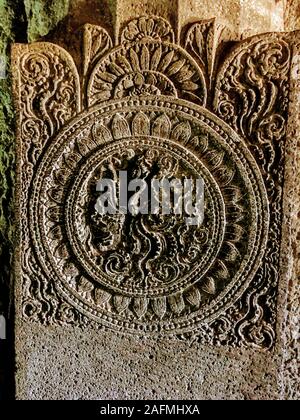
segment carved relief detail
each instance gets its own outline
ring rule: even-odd
[[[223,34],[229,31],[222,25],[217,23],[215,18],[203,21],[197,22],[190,26],[184,36],[184,47],[195,59],[199,64],[207,80],[209,89],[211,89],[214,81],[213,78],[215,69],[216,71],[217,50],[221,42]]]
[[[19,127],[21,136],[23,140],[23,145],[28,144],[33,150],[29,151],[28,160],[34,164],[37,159],[38,151],[44,147],[47,141],[59,131],[69,120],[80,112],[80,83],[76,67],[70,55],[63,49],[55,45],[47,43],[38,43],[25,46],[15,45],[13,55],[15,61],[14,65],[17,70],[17,76],[15,79],[15,90],[20,100],[18,104],[20,118]]]
[[[178,45],[174,44],[174,34],[169,24],[161,18],[143,18],[131,21],[123,32],[121,37],[122,43],[107,54],[95,64],[88,82],[86,94],[89,106],[112,99],[121,99],[128,96],[163,95],[182,98],[202,105],[206,104],[207,92],[206,82],[202,71],[194,59],[183,49]]]
[[[121,43],[130,43],[138,41],[150,40],[157,40],[155,41],[174,43],[175,37],[174,32],[169,22],[164,19],[160,17],[155,16],[147,17],[149,16],[144,16],[133,20],[129,22],[122,32],[121,37]]]
[[[274,344],[275,336],[276,310],[276,298],[278,283],[282,217],[283,212],[282,208],[284,173],[285,139],[287,124],[289,92],[289,83],[291,60],[291,48],[288,35],[284,34],[268,34],[256,36],[237,45],[225,60],[218,73],[216,84],[214,107],[215,112],[238,132],[245,140],[249,149],[256,159],[264,178],[268,196],[271,219],[271,225],[266,253],[263,262],[259,268],[253,283],[253,290],[248,291],[243,298],[248,311],[237,324],[237,331],[243,341],[257,347],[265,347],[269,348]]]
[[[236,44],[218,69],[218,44],[223,29],[212,20],[195,23],[187,29],[182,46],[176,44],[173,30],[169,23],[158,17],[141,17],[128,23],[121,33],[121,44],[114,47],[108,33],[101,28],[91,25],[85,26],[82,92],[77,71],[70,56],[58,47],[46,43],[15,47],[13,55],[16,75],[15,90],[20,112],[18,141],[20,146],[19,166],[20,205],[26,209],[22,214],[20,275],[22,282],[22,311],[25,318],[45,323],[71,324],[107,327],[120,331],[146,335],[173,335],[214,345],[249,346],[270,349],[275,342],[276,297],[277,293],[285,143],[291,50],[288,35],[267,33]],[[168,216],[119,214],[101,216],[94,210],[97,199],[96,183],[102,178],[117,179],[118,172],[126,170],[130,180],[138,177],[150,183],[154,176],[160,179],[205,179],[205,219],[201,226],[189,226],[173,212]],[[80,114],[80,102],[85,103],[86,111]]]
[[[253,276],[264,253],[268,223],[268,214],[263,181],[254,161],[247,157],[247,151],[238,137],[207,111],[201,111],[190,106],[179,113],[180,105],[176,99],[157,104],[155,99],[125,99],[119,102],[117,108],[113,105],[99,108],[80,117],[63,132],[50,147],[37,168],[32,185],[30,213],[31,236],[37,257],[47,276],[53,280],[61,294],[75,307],[108,325],[125,331],[151,333],[184,332],[194,328],[205,318],[214,319],[221,309],[231,305]],[[96,182],[104,175],[113,177],[121,170],[127,170],[130,176],[149,180],[154,170],[158,179],[203,178],[206,186],[206,213],[204,222],[200,227],[186,226],[185,220],[172,214],[164,217],[152,215],[114,215],[100,216],[94,211],[96,200]]]
[[[84,54],[83,70],[84,82],[85,83],[88,81],[91,71],[93,68],[94,64],[110,50],[112,49],[113,44],[111,38],[108,33],[104,29],[100,27],[95,25],[88,24],[84,26],[83,42]],[[83,94],[85,93],[83,89]]]

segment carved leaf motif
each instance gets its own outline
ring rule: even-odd
[[[151,305],[154,312],[160,319],[162,319],[166,313],[167,307],[166,297],[159,297],[161,298],[152,299]]]
[[[191,127],[189,122],[184,122],[177,125],[176,125],[174,129],[172,130],[171,137],[174,140],[179,141],[185,144],[188,142],[191,136],[192,130],[191,132]]]
[[[83,136],[77,140],[77,144],[78,150],[81,155],[81,156],[85,156],[94,146],[95,148],[95,143],[93,139],[89,136],[91,135],[86,135],[88,136]]]
[[[99,72],[97,76],[98,76],[98,78],[105,82],[112,83],[113,83],[117,80],[117,76],[113,75],[113,74],[106,71],[107,72]]]
[[[99,92],[96,92],[94,98],[94,103],[99,102],[101,102],[109,100],[111,98],[111,94],[110,90],[107,86],[103,85],[104,89]]]
[[[70,173],[70,171],[65,169],[58,169],[54,174],[54,178],[55,182],[62,186],[64,186],[65,182],[65,180],[69,177]]]
[[[240,254],[238,250],[234,244],[230,242],[226,242],[226,250],[224,258],[226,261],[233,262],[240,256]]]
[[[185,293],[185,297],[186,299],[192,306],[199,307],[201,302],[201,294],[198,288],[196,286],[191,288]]]
[[[118,140],[123,138],[130,137],[131,135],[130,129],[128,123],[125,118],[120,115],[121,114],[116,114],[116,115],[113,120],[112,125],[112,130],[114,139]]]
[[[84,277],[81,277],[78,282],[77,287],[79,293],[89,293],[93,291],[94,289],[94,287],[92,283]]]
[[[57,225],[50,230],[48,234],[49,239],[56,240],[60,240],[62,236],[62,230],[61,226]]]
[[[178,73],[183,67],[186,61],[185,59],[181,59],[175,62],[169,67],[168,66],[167,74],[168,76],[172,76]]]
[[[225,155],[225,152],[223,151],[219,151],[213,150],[215,151],[210,151],[206,153],[206,157],[209,162],[211,165],[211,170],[214,170],[222,165],[223,160]]]
[[[224,186],[230,185],[233,179],[236,172],[235,171],[233,168],[225,167],[220,167],[216,172],[216,177],[221,181]]]
[[[232,224],[229,229],[229,237],[231,242],[239,242],[242,238],[245,233],[245,231],[242,226],[241,226],[237,224]]]
[[[59,223],[61,221],[62,211],[57,207],[53,207],[46,211],[46,213],[48,218],[53,222]]]
[[[204,68],[208,65],[208,52],[212,45],[207,45],[208,33],[213,30],[215,19],[205,21],[194,24],[189,30],[186,36],[185,47],[186,49],[191,51],[198,59]]]
[[[224,192],[226,192],[229,196],[230,194],[230,201],[234,204],[236,204],[240,202],[242,198],[242,194],[241,189],[234,186],[226,186],[228,187],[224,188]]]
[[[123,31],[121,35],[121,42],[124,43],[129,42],[133,42],[137,40],[149,40],[149,39],[162,41],[173,42],[175,37],[173,30],[170,24],[164,19],[160,17],[152,16],[148,17],[144,16],[133,20],[129,22]]]
[[[198,87],[199,86],[195,83],[191,81],[184,81],[182,84],[182,88],[184,91],[188,91],[192,92],[197,91]]]
[[[175,314],[179,314],[185,309],[185,305],[183,297],[181,293],[174,295],[168,297],[169,304],[171,309]]]
[[[62,259],[66,259],[68,256],[68,250],[66,246],[67,245],[61,244],[56,249],[54,254],[57,258]]]
[[[106,304],[107,303],[108,303],[112,296],[110,293],[104,290],[99,288],[95,288],[95,301],[97,305],[101,306]]]
[[[120,52],[117,56],[118,61],[124,70],[126,72],[130,72],[134,71],[130,63],[126,57],[125,55],[124,55]]]
[[[133,120],[132,125],[132,129],[133,135],[140,136],[146,136],[150,135],[150,123],[149,118],[142,112],[138,112],[140,113],[137,113]]]
[[[48,194],[49,198],[55,202],[58,203],[60,203],[61,200],[63,195],[63,189],[61,189],[57,187],[53,187],[49,189]]]
[[[195,74],[195,71],[191,69],[192,68],[188,65],[184,65],[180,70],[177,76],[177,81],[181,83],[185,82],[186,83],[191,82],[189,83],[194,83],[190,81]]]
[[[223,261],[219,260],[217,262],[218,270],[217,268],[217,273],[218,277],[222,279],[226,279],[229,275],[229,273],[228,269],[226,265]]]
[[[212,84],[212,79],[216,58],[217,48],[223,37],[227,38],[229,34],[225,34],[225,28],[221,25],[216,23],[215,18],[194,23],[188,31],[185,38],[185,49],[192,54],[197,60]]]
[[[155,51],[152,56],[151,59],[151,69],[154,71],[156,71],[160,62],[162,55],[162,48],[160,45]]]
[[[148,46],[143,45],[141,53],[141,68],[144,70],[149,70],[150,68],[150,56],[149,51],[147,47]]]
[[[88,74],[89,70],[94,64],[97,61],[113,46],[112,41],[108,33],[104,29],[100,27],[95,25],[88,24],[84,26],[84,77]]]
[[[118,77],[121,76],[125,75],[125,72],[123,68],[115,62],[113,62],[109,64],[109,68],[110,72],[114,74],[114,75]]]
[[[164,73],[171,63],[173,59],[174,55],[174,51],[172,50],[166,54],[161,61],[159,65],[158,70],[162,73]]]
[[[169,118],[166,114],[162,114],[154,121],[152,129],[152,135],[155,136],[162,138],[169,138],[169,137],[171,130],[171,123]]]
[[[64,155],[64,159],[65,163],[70,170],[73,170],[76,166],[78,162],[79,160],[80,162],[81,156],[77,153],[72,151],[72,152],[67,153]]]
[[[125,311],[128,307],[132,299],[126,296],[116,295],[113,299],[114,305],[118,313],[120,313],[120,314]]]
[[[201,287],[202,290],[207,293],[213,295],[216,293],[216,289],[215,280],[213,278],[209,277],[205,279],[202,284]]]
[[[133,301],[133,309],[136,314],[138,318],[142,318],[145,314],[148,308],[148,299],[144,297],[139,297],[141,298],[134,298]]]
[[[138,72],[142,71],[141,70],[140,65],[139,58],[136,52],[132,47],[129,52],[131,61],[131,65],[133,69],[133,71]]]

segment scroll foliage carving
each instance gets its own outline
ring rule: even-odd
[[[275,339],[276,305],[276,293],[278,282],[282,218],[282,206],[284,173],[285,139],[287,126],[289,91],[289,82],[292,50],[289,44],[289,36],[285,34],[269,34],[254,37],[243,42],[234,48],[221,67],[217,75],[214,109],[217,114],[242,135],[255,158],[265,179],[266,190],[268,195],[271,220],[268,244],[263,262],[257,273],[254,285],[256,284],[255,291],[246,295],[245,302],[249,310],[238,324],[238,332],[243,341],[261,347],[271,347]]]

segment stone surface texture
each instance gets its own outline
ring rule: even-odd
[[[299,399],[299,250],[300,229],[299,150],[300,2],[291,0],[227,0],[216,2],[205,0],[176,0],[138,1],[118,0],[16,1],[4,0],[0,5],[0,53],[8,75],[0,81],[0,165],[1,179],[0,224],[2,265],[0,310],[8,319],[8,340],[0,341],[0,378],[3,384],[2,398],[33,399]],[[162,178],[204,177],[208,186],[207,217],[201,229],[185,228],[176,218],[154,222],[151,217],[102,219],[93,214],[95,183],[106,166],[112,174],[129,166],[132,176],[138,173],[148,179],[155,167]],[[15,206],[12,198],[15,184]]]

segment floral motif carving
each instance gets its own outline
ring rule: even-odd
[[[37,169],[33,185],[30,224],[36,252],[48,276],[54,275],[57,286],[72,305],[91,314],[106,325],[133,332],[155,333],[173,330],[180,332],[192,329],[203,319],[216,317],[220,309],[229,305],[251,279],[264,252],[268,223],[268,215],[264,185],[255,162],[247,157],[247,152],[238,137],[208,112],[189,106],[178,114],[179,105],[176,99],[156,104],[155,99],[133,100],[124,99],[115,106],[103,106],[80,117],[51,146]],[[118,215],[100,216],[92,210],[95,206],[95,182],[103,175],[112,177],[120,170],[126,170],[134,177],[148,178],[154,167],[158,177],[204,178],[206,187],[206,217],[201,227],[189,227],[174,215],[164,216],[144,215],[130,216]]]
[[[76,67],[71,57],[66,51],[55,45],[43,43],[37,43],[24,47],[18,44],[14,48],[15,65],[19,70],[20,79],[16,79],[16,84],[15,89],[20,99],[19,106],[21,122],[19,122],[20,134],[23,139],[23,148],[27,143],[33,149],[29,151],[28,161],[35,163],[39,152],[48,140],[54,135],[73,117],[79,113],[80,109],[80,83]]]
[[[286,36],[274,34],[257,37],[244,42],[236,48],[225,61],[220,70],[217,77],[215,101],[214,107],[217,114],[248,140],[253,151],[262,165],[264,172],[268,175],[278,163],[278,155],[283,155],[281,140],[285,137],[289,87],[289,75],[291,60],[291,51]]]
[[[193,24],[187,31],[185,37],[185,48],[198,62],[207,79],[209,88],[212,88],[214,71],[216,66],[217,50],[222,38],[222,35],[227,31],[225,27],[217,23],[215,19],[211,19],[209,20],[201,21]]]
[[[116,48],[108,55],[98,62],[93,71],[89,81],[87,94],[89,106],[112,99],[121,99],[128,96],[161,95],[179,97],[205,105],[206,97],[206,91],[204,78],[200,69],[192,58],[185,53],[181,47],[171,44],[166,44],[150,41],[121,46]]]
[[[137,19],[130,21],[123,31],[121,35],[121,43],[140,41],[147,40],[155,40],[157,41],[174,43],[175,37],[174,32],[169,22],[164,19],[160,17],[153,16],[151,17],[144,16]]]
[[[141,17],[128,23],[120,35],[120,45],[114,46],[107,32],[97,26],[85,25],[82,91],[77,71],[71,57],[59,47],[44,43],[14,47],[15,91],[19,112],[19,184],[22,188],[19,198],[21,251],[18,259],[19,293],[22,316],[35,322],[108,327],[116,330],[146,335],[173,335],[214,345],[248,346],[270,349],[275,342],[276,301],[282,216],[282,195],[291,49],[289,35],[271,34],[257,36],[235,44],[218,69],[218,44],[222,30],[213,20],[194,23],[185,34],[184,47],[175,43],[174,31],[168,22],[158,17]],[[202,227],[188,226],[174,214],[166,216],[121,214],[101,216],[94,211],[97,195],[95,183],[104,176],[114,179],[118,171],[127,169],[131,178],[138,176],[150,182],[154,172],[160,179],[203,178],[206,186],[205,217]],[[80,114],[80,104],[84,104],[85,111]]]
[[[291,48],[289,44],[289,36],[285,34],[269,34],[254,37],[241,43],[234,48],[221,67],[217,75],[214,109],[216,113],[244,137],[248,147],[256,159],[264,177],[268,196],[271,219],[271,225],[266,253],[253,284],[253,290],[248,292],[243,299],[248,311],[237,323],[237,330],[242,341],[254,346],[270,348],[274,343],[275,339],[276,305],[276,292],[278,285],[278,279],[282,218],[282,206],[284,173],[285,139],[287,120],[290,70],[291,62]]]
[[[174,43],[174,34],[172,28],[164,19],[153,17],[148,18],[143,17],[138,19],[131,21],[123,31],[120,44],[113,49],[101,59],[96,62],[86,87],[86,94],[89,106],[112,99],[120,99],[127,96],[162,95],[179,97],[205,106],[207,94],[206,82],[202,71],[194,59],[183,49]]]

